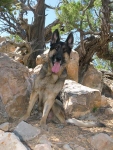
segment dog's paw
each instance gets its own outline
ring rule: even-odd
[[[44,123],[41,119],[40,124],[40,128],[43,130],[48,131],[48,127],[46,123]]]

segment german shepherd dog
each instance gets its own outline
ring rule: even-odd
[[[19,120],[26,120],[30,115],[32,109],[36,101],[38,100],[38,106],[42,105],[43,103],[43,114],[40,122],[41,126],[42,126],[46,125],[46,121],[49,113],[51,109],[56,117],[60,120],[61,123],[65,123],[65,118],[63,112],[58,108],[58,104],[55,103],[55,99],[58,94],[61,90],[64,84],[64,82],[67,76],[66,67],[67,64],[70,58],[70,54],[72,49],[74,39],[72,33],[69,34],[65,42],[60,41],[60,36],[58,31],[57,29],[53,32],[50,44],[50,49],[48,55],[48,62],[44,63],[39,73],[35,79],[33,89],[31,94],[30,97],[29,105],[26,114]]]
[[[41,69],[39,73],[36,77],[34,81],[34,85],[30,97],[29,105],[26,114],[19,120],[26,120],[30,115],[32,109],[36,101],[38,100],[38,107],[41,107],[42,104],[43,108],[43,112],[42,117],[40,123],[41,127],[47,128],[46,127],[46,121],[49,114],[50,110],[52,110],[54,114],[59,120],[63,124],[67,122],[78,126],[85,127],[105,127],[105,125],[101,123],[98,123],[90,121],[86,122],[78,120],[74,118],[66,120],[65,121],[65,116],[60,104],[55,100],[57,96],[61,90],[64,84],[65,79],[69,76],[67,76],[66,66],[67,66],[70,59],[70,52],[71,54],[74,39],[72,33],[69,34],[65,42],[60,41],[60,38],[58,30],[57,29],[53,32],[50,45],[50,49],[48,55],[48,61],[43,64]]]

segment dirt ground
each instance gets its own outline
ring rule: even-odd
[[[94,150],[94,149],[91,145],[89,141],[89,138],[97,133],[105,133],[112,137],[113,139],[113,116],[108,116],[101,112],[100,113],[96,113],[92,114],[95,115],[98,121],[99,121],[105,124],[106,126],[107,127],[103,127],[99,128],[99,127],[90,128],[76,127],[78,126],[69,125],[69,124],[65,126],[64,127],[59,124],[52,123],[52,122],[47,124],[48,128],[48,131],[42,130],[41,131],[40,135],[32,140],[27,142],[27,145],[32,149],[34,149],[35,145],[39,144],[38,143],[38,140],[41,135],[45,134],[50,142],[51,142],[53,146],[52,145],[53,150],[63,150],[63,147],[61,147],[65,144],[69,144],[69,146],[73,149],[71,150],[76,150],[77,145],[78,145],[85,148],[87,150]],[[36,118],[38,117],[32,116],[34,117],[30,117],[27,122],[32,125],[36,127],[40,128],[39,125],[39,119],[37,120]]]

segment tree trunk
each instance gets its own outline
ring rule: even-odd
[[[108,45],[109,41],[107,38],[105,42],[105,38],[103,43],[102,40],[100,36],[99,37],[95,37],[93,36],[89,38],[88,38],[83,41],[84,43],[85,54],[82,53],[82,46],[80,45],[74,50],[77,51],[79,54],[80,59],[79,60],[79,83],[81,83],[84,75],[88,68],[88,66],[92,60],[92,58],[95,53],[97,54],[99,53],[100,55],[101,53],[100,58],[104,58],[109,60],[113,59],[113,55],[109,55],[111,56],[109,57],[106,56],[110,56],[106,54],[106,45]]]
[[[29,31],[27,31],[28,33],[27,37],[27,41],[31,43],[31,47],[33,52],[31,54],[28,59],[28,67],[30,68],[34,68],[36,65],[36,60],[35,62],[37,55],[38,55],[42,53],[43,53],[45,44],[45,29],[44,31],[45,25],[45,0],[38,0],[38,4],[35,10],[34,11],[34,21],[32,25],[29,25]]]

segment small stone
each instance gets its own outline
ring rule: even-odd
[[[87,150],[85,148],[80,146],[76,144],[74,146],[75,150]]]
[[[63,149],[66,150],[72,150],[68,144],[64,144],[66,145],[63,145]]]
[[[0,125],[0,129],[4,131],[8,131],[9,129],[9,122],[6,122]]]
[[[37,128],[32,126],[32,125],[29,124],[23,121],[19,123],[13,132],[22,140],[27,141],[32,139],[39,135],[41,131],[39,131],[41,130]]]
[[[113,115],[113,108],[106,108],[105,113],[107,115]]]
[[[103,95],[101,97],[101,107],[105,107],[109,105],[107,101],[109,99]]]
[[[46,144],[51,145],[51,142],[49,142],[46,135],[45,134],[43,135],[39,138],[38,143],[42,144]]]
[[[48,144],[39,144],[35,146],[34,150],[52,150],[51,146]]]

